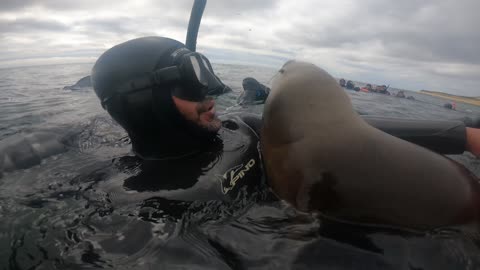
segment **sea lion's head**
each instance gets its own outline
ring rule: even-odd
[[[327,143],[318,144],[319,140],[325,142],[333,139],[339,139],[350,134],[333,134],[338,131],[338,126],[348,126],[355,122],[356,114],[353,109],[349,98],[337,83],[335,79],[324,70],[310,63],[294,61],[289,61],[277,73],[272,84],[271,92],[266,102],[263,115],[264,123],[261,136],[262,148],[267,173],[270,184],[278,196],[288,201],[299,208],[305,208],[297,197],[299,192],[321,180],[322,176],[327,175],[330,180],[336,178],[329,172],[329,168],[323,166],[321,161],[329,157],[321,155],[326,152],[322,148],[329,147]]]

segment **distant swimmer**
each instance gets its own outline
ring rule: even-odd
[[[349,98],[328,73],[312,64],[292,61],[285,64],[274,79],[271,92],[264,108],[264,123],[261,135],[261,146],[268,182],[279,197],[284,199],[302,211],[318,211],[328,216],[349,221],[400,226],[417,229],[428,229],[444,226],[478,222],[480,202],[478,180],[464,168],[443,156],[387,134],[367,124],[354,110]],[[472,141],[479,141],[479,134],[469,133],[477,138]]]
[[[241,104],[264,103],[271,89],[267,87],[259,82],[255,79],[251,77],[248,77],[243,80],[242,85],[244,90],[241,94],[238,99],[240,104]]]
[[[375,92],[382,94],[385,94],[389,95],[391,94],[387,91],[389,87],[390,86],[384,85],[379,85],[375,87]]]
[[[456,110],[456,103],[454,102],[450,103],[446,103],[444,104],[444,108],[446,108],[452,110]]]
[[[346,84],[346,88],[352,90],[354,90],[355,86],[356,85],[352,82],[354,81],[348,80]]]
[[[341,87],[345,87],[346,86],[346,82],[345,79],[341,78],[339,81],[339,83]]]

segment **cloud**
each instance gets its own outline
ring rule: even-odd
[[[477,15],[480,5],[477,0],[464,0],[460,2],[451,0],[400,1],[370,0],[359,1],[351,0],[298,0],[294,1],[284,0],[209,0],[200,29],[198,48],[219,61],[276,66],[286,59],[297,58],[313,62],[330,71],[333,75],[350,78],[358,81],[369,80],[373,83],[390,83],[397,88],[430,89],[449,89],[454,92],[475,95],[480,85],[480,55],[477,48],[480,41],[480,19]],[[48,58],[62,59],[95,58],[107,49],[121,42],[141,36],[160,35],[184,41],[191,8],[193,0],[162,1],[158,0],[114,1],[13,0],[0,1],[0,67],[11,65],[17,60],[36,59],[35,63]]]
[[[19,19],[10,20],[6,19],[0,19],[0,35],[8,33],[21,33],[41,31],[52,32],[66,32],[70,30],[70,27],[60,22],[53,20],[48,20],[29,18],[23,18]]]
[[[21,9],[23,9],[27,6],[29,6],[35,2],[34,0],[4,0],[0,2],[0,10],[3,11],[13,11]]]
[[[115,18],[104,18],[100,19],[96,18],[84,21],[76,24],[77,28],[83,29],[82,33],[91,34],[96,34],[100,35],[105,33],[120,34],[125,34],[134,32],[133,28],[135,24],[134,19],[126,17],[119,17]]]
[[[114,3],[110,1],[104,1],[88,0],[76,1],[54,0],[2,0],[0,3],[0,11],[6,12],[27,10],[28,9],[37,7],[46,9],[51,10],[60,11],[83,10],[92,10],[104,8],[109,6],[111,7]],[[118,5],[122,1],[118,1],[114,4]]]

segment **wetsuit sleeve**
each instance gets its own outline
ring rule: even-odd
[[[465,123],[466,127],[475,128],[480,128],[480,117],[469,117],[467,116],[461,119],[461,121]]]
[[[461,121],[438,121],[428,120],[406,119],[385,118],[366,116],[361,116],[365,121],[376,128],[391,135],[431,150],[441,154],[462,154],[466,149],[466,129],[465,124]],[[261,116],[253,114],[243,114],[241,118],[259,137],[262,124]]]
[[[466,149],[466,125],[461,121],[442,121],[407,119],[398,119],[363,116],[362,117],[365,121],[374,127],[382,131],[394,136],[442,154],[462,154]]]

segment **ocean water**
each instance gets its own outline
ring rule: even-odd
[[[92,89],[85,89],[77,91],[63,90],[64,86],[71,85],[90,72],[92,64],[78,64],[0,69],[0,141],[36,131],[52,131],[67,138],[67,151],[43,160],[41,164],[34,167],[5,174],[0,181],[0,269],[87,269],[102,268],[125,269],[480,269],[480,236],[463,228],[447,228],[426,233],[420,233],[397,228],[375,227],[342,223],[298,212],[285,203],[269,199],[271,195],[267,190],[249,199],[233,204],[214,202],[194,204],[187,206],[166,201],[153,200],[148,192],[134,195],[121,190],[125,174],[110,178],[107,168],[119,158],[130,154],[130,144],[126,134],[101,107]],[[388,96],[347,91],[357,111],[363,114],[420,119],[456,119],[480,115],[480,108],[467,104],[457,103],[457,111],[447,110],[442,105],[449,101],[412,92],[405,93],[416,97],[415,101]],[[218,98],[217,105],[220,114],[239,111],[246,111],[261,114],[262,105],[244,107],[236,105],[243,77],[251,76],[268,85],[277,70],[265,68],[230,65],[214,65],[216,72],[235,91]],[[480,161],[467,154],[452,157],[480,176]],[[185,208],[181,216],[164,213],[165,206]]]

